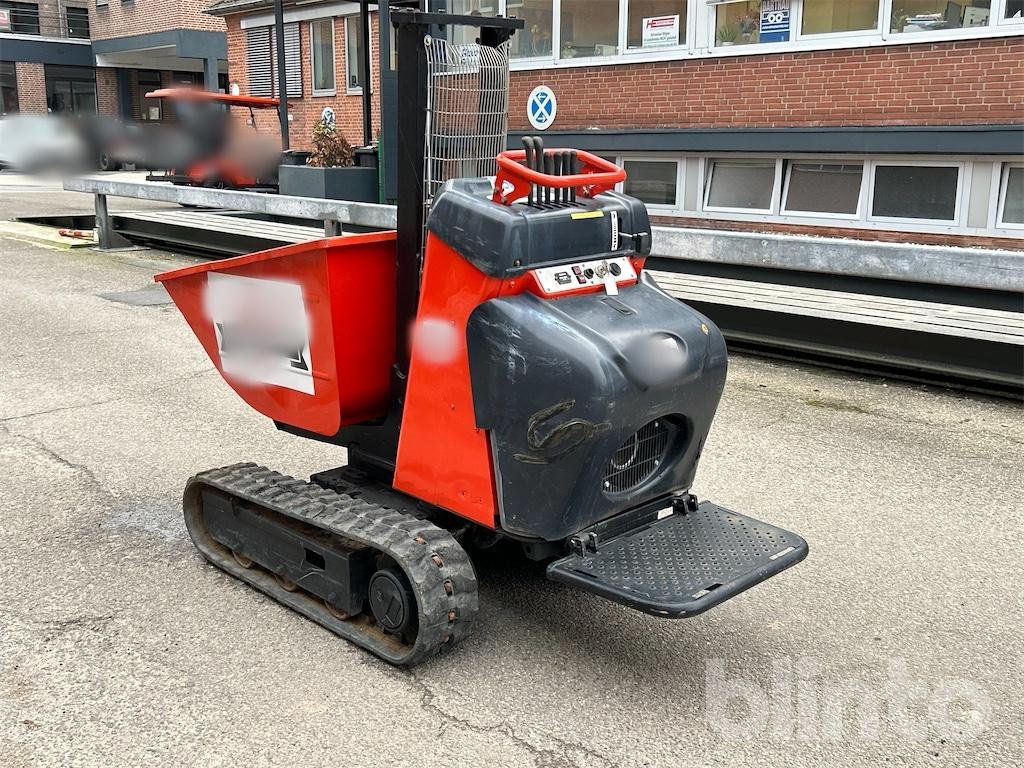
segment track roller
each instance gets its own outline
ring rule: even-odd
[[[414,516],[247,463],[203,472],[188,480],[183,499],[186,526],[195,545],[212,564],[394,665],[412,665],[452,646],[470,633],[477,614],[477,583],[472,564],[464,550],[447,531]]]

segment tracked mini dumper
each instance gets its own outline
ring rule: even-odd
[[[495,540],[519,541],[527,557],[548,561],[548,577],[665,618],[695,616],[804,559],[808,545],[793,533],[695,498],[689,489],[725,383],[727,355],[723,338],[711,321],[664,293],[643,268],[652,243],[646,209],[640,201],[612,191],[626,176],[620,168],[587,152],[550,151],[531,138],[522,151],[499,154],[494,178],[449,179],[432,198],[424,227],[424,156],[409,160],[398,208],[398,231],[329,238],[158,274],[226,382],[247,402],[285,431],[347,447],[348,464],[301,481],[249,463],[200,472],[185,486],[184,509],[188,532],[205,558],[222,569],[391,663],[409,666],[454,645],[471,631],[477,615],[477,580],[466,547],[484,557]],[[399,87],[413,107],[399,117],[399,146],[424,147],[423,50],[437,24],[466,23],[480,28],[480,44],[500,52],[518,21],[398,12]],[[456,50],[455,61],[480,62]]]

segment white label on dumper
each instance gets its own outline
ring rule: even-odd
[[[204,306],[214,328],[223,372],[248,384],[270,384],[313,395],[314,389],[309,342],[309,326],[301,286],[293,282],[252,278],[216,273],[208,273]]]

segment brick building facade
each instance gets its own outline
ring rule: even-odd
[[[356,25],[358,21],[356,3],[348,3],[349,15],[328,17],[333,34],[332,54],[329,59],[333,65],[335,87],[314,92],[313,85],[311,35],[308,21],[299,25],[299,58],[303,65],[301,69],[301,96],[289,96],[291,125],[289,142],[293,148],[308,149],[314,126],[321,120],[324,108],[329,107],[333,110],[338,130],[354,144],[360,143],[362,136],[362,96],[360,87],[347,87],[351,68],[347,41],[350,35],[348,25]],[[228,45],[228,68],[230,85],[244,94],[257,95],[250,81],[246,40],[247,30],[268,29],[272,20],[265,14],[247,17],[232,15],[225,17]],[[380,93],[379,32],[377,14],[371,16],[371,93]],[[279,131],[278,115],[271,111],[256,111],[254,115],[258,129],[273,134]],[[374,101],[372,123],[375,137],[379,130],[381,115],[378,102]],[[236,109],[236,116],[248,120],[248,114]],[[271,90],[277,88],[275,78]]]
[[[511,42],[510,143],[536,130],[527,119],[527,102],[533,88],[544,84],[557,96],[557,116],[544,133],[548,146],[575,146],[609,156],[627,168],[626,190],[645,200],[655,222],[683,227],[794,233],[889,241],[1020,249],[1024,234],[1024,11],[1019,0],[967,0],[962,4],[920,0],[646,0],[434,0],[430,10],[521,16],[527,27]],[[340,128],[354,143],[360,138],[361,102],[346,90],[314,95],[310,38],[314,19],[332,19],[334,73],[346,71],[346,19],[357,19],[358,3],[286,3],[286,21],[298,27],[302,91],[291,96],[291,146],[304,147],[325,106],[333,108]],[[246,31],[273,22],[269,0],[220,0],[208,12],[226,18],[231,79],[246,94],[255,59]],[[653,18],[670,37],[643,32]],[[374,88],[384,62],[374,52]],[[273,131],[276,117],[265,113],[260,123]],[[374,99],[374,126],[380,125],[379,99]]]
[[[179,83],[202,85],[209,82],[220,88],[226,84],[227,51],[223,20],[205,13],[205,0],[37,0],[0,0],[0,115],[14,112],[95,113],[127,118],[163,119],[164,115],[157,104],[152,110],[143,95],[150,88]]]

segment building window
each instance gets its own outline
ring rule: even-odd
[[[16,69],[14,62],[0,61],[0,115],[12,114],[19,111]]]
[[[618,53],[619,8],[619,0],[561,0],[560,22],[561,58],[614,56]]]
[[[710,209],[769,212],[772,210],[776,175],[776,162],[772,160],[735,160],[713,159],[708,161],[708,177],[705,207]]]
[[[989,22],[991,5],[992,0],[893,0],[891,23],[891,31],[897,33],[922,32],[987,26]]]
[[[248,78],[248,95],[264,97],[272,96],[273,90],[273,69],[271,59],[270,28],[265,27],[251,28],[246,30],[246,58]]]
[[[363,84],[362,69],[363,47],[362,41],[360,16],[347,17],[345,22],[346,30],[346,90],[350,93],[356,93],[361,92]]]
[[[715,46],[726,46],[788,41],[790,37],[789,31],[790,15],[790,0],[740,0],[736,2],[727,2],[715,6]]]
[[[315,20],[310,23],[310,35],[312,58],[312,92],[314,96],[335,94],[334,34],[334,18],[324,18]]]
[[[524,20],[525,27],[514,35],[510,41],[510,57],[517,58],[552,57],[553,17],[553,0],[522,0],[517,4],[512,0],[508,0],[508,15]]]
[[[95,114],[97,110],[97,101],[94,69],[87,67],[45,65],[45,83],[48,111],[52,113]]]
[[[879,0],[811,0],[802,4],[801,34],[806,35],[847,33],[852,32],[872,31],[878,29],[879,7]]]
[[[274,96],[277,90],[276,75],[276,37],[273,26],[246,28],[246,60],[249,84],[249,96]],[[287,92],[287,97],[302,98],[302,77],[300,28],[297,22],[284,24],[285,50],[285,65]]]
[[[627,49],[645,49],[676,46],[686,44],[686,23],[687,5],[686,0],[627,0],[627,18],[626,41]]]
[[[1021,21],[1024,17],[1024,0],[1005,0],[1005,8],[1003,16],[1005,20]]]
[[[145,70],[139,70],[137,74],[138,82],[138,96],[140,108],[139,118],[146,121],[160,121],[162,117],[162,100],[155,98],[147,98],[145,94],[161,88],[161,75],[159,71]]]
[[[828,214],[854,217],[858,214],[863,174],[863,162],[845,163],[789,161],[783,208],[784,213]]]
[[[66,7],[66,13],[67,33],[69,38],[84,39],[88,39],[90,35],[88,9],[84,7]]]
[[[894,219],[948,221],[956,221],[960,171],[959,166],[945,165],[902,165],[878,163],[874,167],[874,172],[871,216],[875,218]]]
[[[446,4],[442,2],[439,9],[452,14],[493,17],[499,15],[499,0],[447,0]],[[479,29],[470,27],[457,26],[448,28],[449,41],[454,44],[473,44],[479,36]]]
[[[1024,227],[1024,165],[1012,165],[1008,164],[1004,166],[1001,187],[998,222],[999,226],[1008,227]]]
[[[669,207],[677,207],[678,163],[674,160],[641,160],[625,159],[622,164],[627,173],[627,178],[623,185],[623,193],[641,199],[646,205]]]
[[[8,31],[19,34],[40,35],[40,26],[39,5],[34,3],[12,2],[8,0],[0,0],[0,9],[9,9],[10,26]]]

